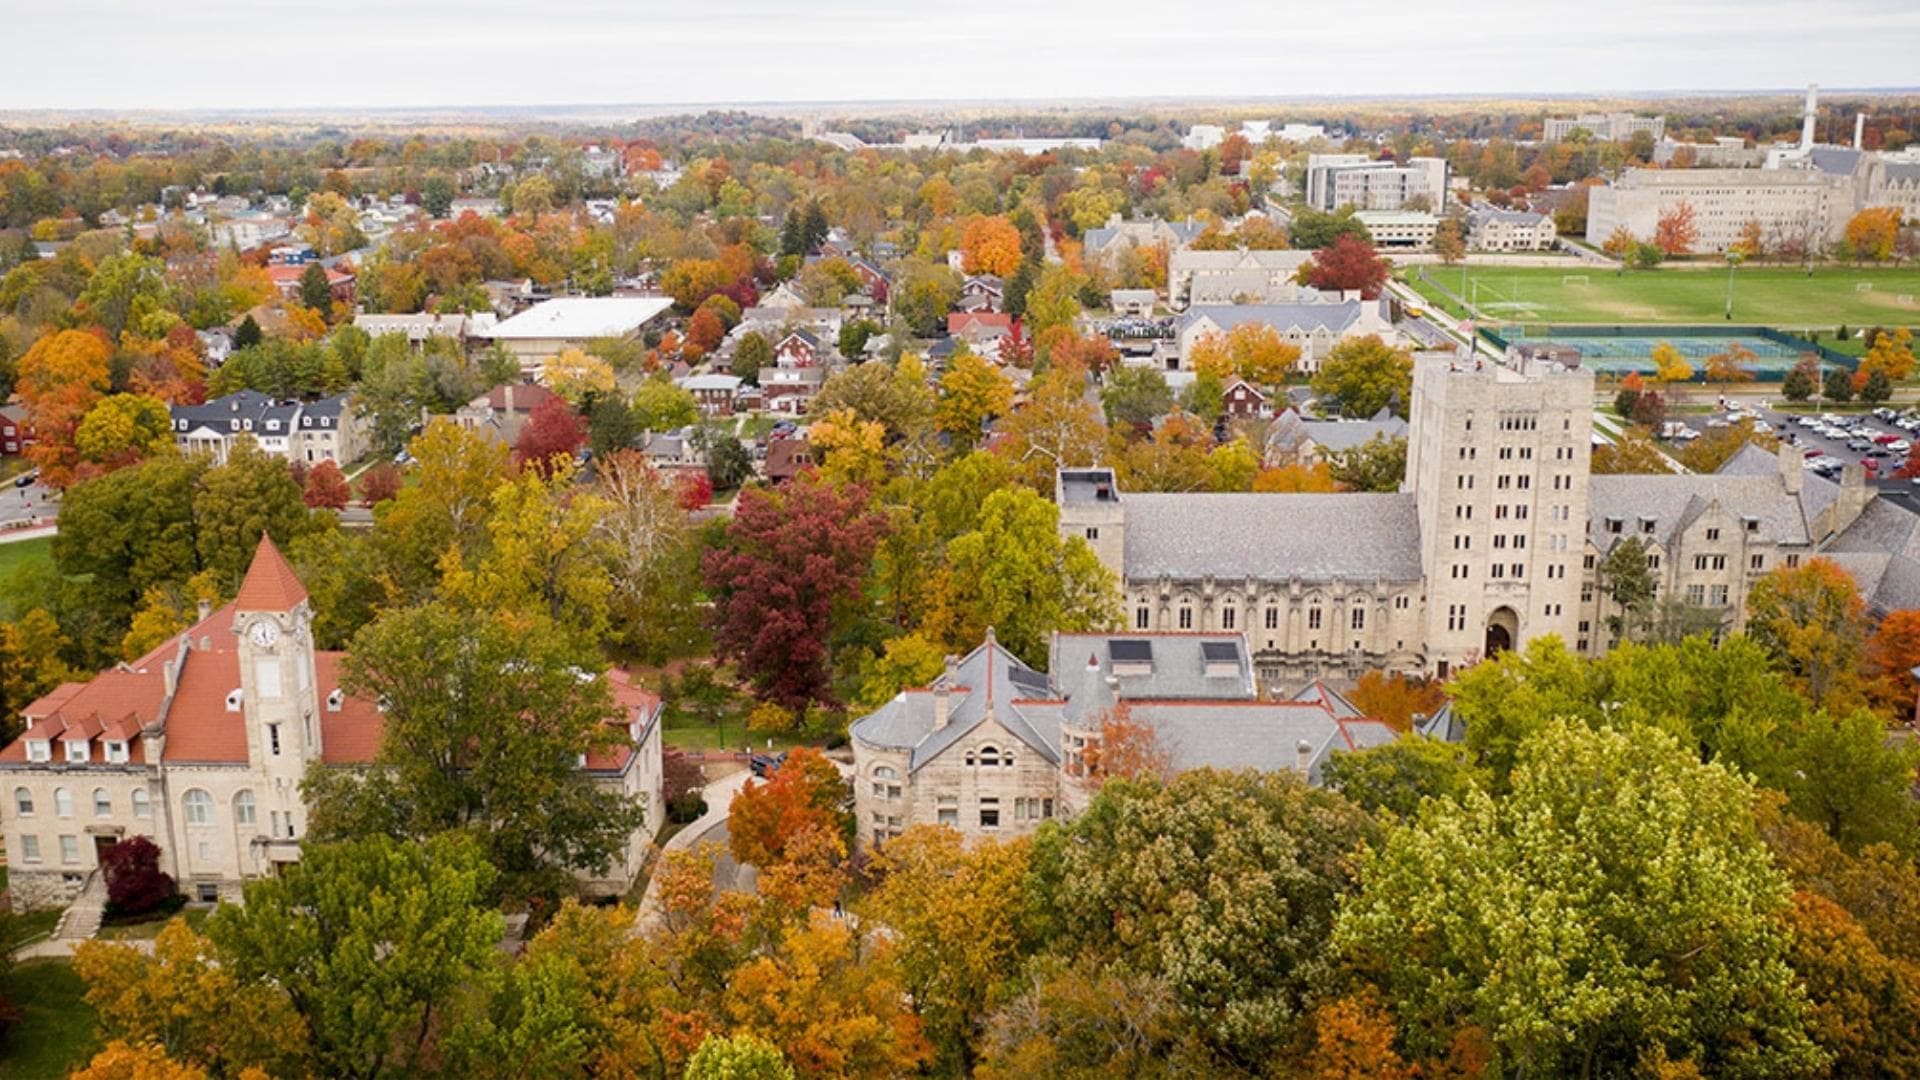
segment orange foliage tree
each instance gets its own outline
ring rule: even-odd
[[[1690,253],[1698,239],[1698,231],[1695,221],[1695,210],[1689,202],[1683,201],[1660,214],[1657,220],[1653,243],[1668,256],[1682,255]]]
[[[1444,688],[1436,681],[1371,670],[1363,674],[1348,697],[1351,703],[1365,715],[1388,724],[1398,731],[1409,731],[1414,714],[1431,715],[1445,703]]]
[[[1311,1057],[1312,1065],[1305,1074],[1313,1080],[1410,1080],[1420,1074],[1393,1048],[1396,1030],[1391,1016],[1369,989],[1320,1005],[1312,1014],[1315,1050]]]
[[[1292,464],[1280,467],[1264,469],[1257,475],[1251,489],[1259,493],[1327,493],[1337,491],[1338,487],[1326,462],[1314,462],[1310,464]]]
[[[1880,623],[1866,643],[1865,660],[1869,674],[1876,676],[1875,697],[1895,715],[1910,715],[1915,707],[1916,695],[1920,695],[1920,684],[1910,672],[1920,664],[1920,610],[1902,610],[1889,613]]]
[[[1123,701],[1112,706],[1101,719],[1099,739],[1088,746],[1084,755],[1086,773],[1101,784],[1110,779],[1145,777],[1168,779],[1173,774],[1171,752],[1159,742],[1156,731],[1150,726],[1133,718],[1130,705]]]
[[[1003,277],[1011,275],[1018,267],[1022,256],[1020,232],[1008,219],[1002,216],[981,216],[970,219],[963,230],[960,243],[963,270],[970,274],[984,273]]]
[[[749,782],[731,804],[729,827],[732,854],[739,861],[765,869],[784,862],[796,837],[809,830],[835,833],[844,832],[845,784],[835,766],[816,750],[796,747],[774,773],[761,783]]]
[[[44,482],[61,488],[71,481],[79,457],[74,438],[82,420],[109,388],[112,347],[98,333],[66,329],[40,338],[22,357],[17,367],[16,386],[28,410],[28,423],[37,441],[25,451],[30,461],[41,469]]]

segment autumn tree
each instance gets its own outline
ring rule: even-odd
[[[101,399],[89,410],[74,432],[74,447],[82,461],[108,469],[120,468],[139,460],[167,452],[173,448],[172,419],[166,404],[155,398],[138,394],[115,394]]]
[[[615,373],[607,362],[578,349],[570,348],[546,360],[541,370],[541,380],[550,390],[578,406],[590,395],[610,393],[615,389]]]
[[[1088,743],[1081,756],[1082,775],[1098,784],[1121,779],[1147,779],[1170,780],[1174,774],[1171,750],[1163,744],[1152,724],[1133,718],[1131,705],[1121,700],[1094,718],[1096,735]]]
[[[1782,379],[1781,395],[1789,401],[1804,402],[1818,392],[1821,382],[1820,362],[1817,356],[1809,354],[1801,357]]]
[[[742,492],[721,543],[702,557],[702,575],[713,600],[712,625],[718,652],[735,660],[763,698],[797,710],[813,699],[827,700],[828,642],[837,609],[858,594],[875,546],[885,529],[885,519],[868,509],[866,491],[856,485],[837,489],[805,474],[778,490],[750,489]]]
[[[39,338],[20,358],[15,368],[14,385],[28,411],[27,423],[35,435],[35,442],[23,452],[41,471],[43,482],[55,487],[64,487],[71,481],[79,456],[76,439],[80,424],[109,388],[112,347],[97,334],[78,330],[61,330]]]
[[[1424,678],[1371,670],[1362,675],[1347,698],[1364,716],[1381,721],[1401,732],[1409,731],[1416,717],[1430,716],[1446,702],[1444,690],[1439,683]]]
[[[1390,273],[1390,263],[1377,254],[1370,243],[1354,235],[1342,235],[1329,246],[1320,249],[1298,271],[1299,282],[1327,292],[1359,291],[1364,299],[1377,299]]]
[[[1458,805],[1430,807],[1362,859],[1358,896],[1341,909],[1333,935],[1337,948],[1380,986],[1416,1055],[1441,1053],[1465,1023],[1485,1031],[1500,1071],[1577,1074],[1597,1061],[1631,1061],[1653,1046],[1707,1068],[1788,1074],[1817,1069],[1826,1057],[1808,1036],[1809,1006],[1789,967],[1791,938],[1780,920],[1788,905],[1788,885],[1756,833],[1752,785],[1735,772],[1700,760],[1659,730],[1594,731],[1554,720],[1522,747],[1511,793],[1501,800],[1475,789]],[[1517,926],[1522,922],[1578,930],[1543,937]]]
[[[1693,206],[1688,202],[1682,201],[1662,211],[1657,219],[1653,243],[1667,257],[1690,254],[1698,240],[1698,230]]]
[[[553,467],[555,458],[572,458],[586,442],[586,420],[561,397],[548,397],[533,410],[514,445],[514,460],[517,465],[546,471]]]
[[[1013,407],[1013,387],[1008,377],[983,358],[970,352],[961,352],[954,357],[941,381],[937,423],[940,430],[950,437],[957,452],[968,452],[984,438],[986,423],[1007,414]]]
[[[1882,330],[1872,335],[1867,352],[1860,362],[1858,369],[1869,373],[1880,372],[1889,382],[1902,382],[1911,377],[1915,368],[1912,346],[1912,333],[1906,327],[1897,327],[1891,330]]]
[[[802,746],[791,751],[779,767],[763,781],[749,781],[736,796],[729,812],[729,835],[732,853],[738,861],[766,869],[784,862],[790,844],[802,834],[811,831],[844,837],[852,825],[842,808],[847,796],[846,783],[835,766],[817,751]]]
[[[1867,634],[1866,605],[1851,577],[1830,559],[1813,558],[1796,567],[1779,567],[1757,580],[1749,590],[1747,632],[1767,650],[1777,664],[1799,682],[1810,701],[1817,707],[1837,692],[1844,699],[1856,691],[1855,682]]]
[[[1381,432],[1359,446],[1329,454],[1326,463],[1330,476],[1344,490],[1365,492],[1386,493],[1398,491],[1405,479],[1408,445],[1405,437],[1390,437]]]
[[[1216,333],[1202,335],[1193,345],[1187,364],[1194,370],[1213,374],[1224,383],[1236,377],[1261,387],[1270,387],[1280,384],[1293,369],[1301,354],[1300,348],[1285,341],[1273,326],[1259,322],[1244,322],[1224,335]]]
[[[1901,212],[1897,207],[1884,206],[1867,208],[1858,212],[1849,220],[1845,230],[1845,238],[1857,258],[1876,262],[1885,261],[1892,256],[1901,225]]]
[[[772,347],[765,335],[757,332],[749,332],[742,335],[735,347],[729,370],[748,384],[757,384],[760,371],[773,362]]]
[[[1669,384],[1688,381],[1693,377],[1694,371],[1691,365],[1680,351],[1668,342],[1662,341],[1656,344],[1651,353],[1651,359],[1654,365],[1654,378],[1659,382]]]
[[[1010,275],[1018,266],[1022,257],[1020,232],[1008,219],[1002,216],[977,216],[967,221],[961,236],[962,269],[969,274],[988,274],[1003,277]]]
[[[1464,258],[1466,251],[1466,238],[1463,230],[1457,219],[1449,218],[1439,224],[1432,244],[1433,250],[1446,265],[1454,265]]]
[[[1710,355],[1706,358],[1705,375],[1708,382],[1727,383],[1751,382],[1755,376],[1753,365],[1757,359],[1756,354],[1738,341],[1729,343],[1724,351]]]
[[[1331,493],[1341,489],[1328,463],[1321,461],[1309,463],[1294,463],[1262,469],[1256,476],[1250,490],[1259,493]]]
[[[1408,350],[1391,348],[1375,334],[1343,341],[1335,345],[1311,380],[1313,391],[1336,399],[1344,416],[1369,417],[1390,406],[1404,416],[1411,404],[1412,358]]]
[[[874,869],[881,884],[869,894],[861,910],[892,930],[895,964],[941,1061],[963,1072],[970,1072],[989,1005],[997,989],[1011,981],[1029,945],[1019,920],[1031,850],[1027,841],[1000,842],[990,839],[968,845],[954,829],[924,825],[911,828],[874,852]]]
[[[1026,402],[996,427],[1005,440],[997,451],[1016,464],[1021,481],[1038,492],[1051,492],[1057,469],[1096,465],[1105,449],[1108,432],[1098,405],[1088,398],[1086,380],[1073,371],[1056,367],[1029,384]]]
[[[317,464],[309,471],[303,493],[303,501],[311,508],[324,508],[338,511],[345,508],[351,497],[350,484],[338,465],[329,459]]]

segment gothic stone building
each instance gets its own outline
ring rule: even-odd
[[[161,848],[162,867],[193,900],[237,899],[241,884],[297,860],[308,819],[299,784],[312,762],[351,768],[371,762],[379,747],[383,721],[376,704],[346,695],[340,685],[342,654],[314,648],[307,591],[270,539],[263,538],[234,602],[214,611],[203,610],[197,622],[147,655],[102,673],[87,683],[67,683],[25,708],[26,731],[0,751],[0,811],[14,900],[25,908],[64,902],[84,888],[108,848],[133,836],[147,836]],[[627,740],[610,752],[591,756],[582,764],[598,784],[646,806],[646,817],[604,879],[585,881],[586,891],[616,895],[629,888],[664,813],[661,795],[660,701],[613,671],[609,676]]]
[[[986,641],[926,688],[907,690],[851,726],[858,839],[863,845],[886,840],[917,824],[944,824],[971,838],[1024,836],[1049,819],[1078,813],[1091,794],[1089,766],[1109,717],[1120,716],[1147,732],[1174,772],[1194,768],[1295,770],[1315,781],[1328,753],[1385,744],[1396,736],[1388,726],[1365,718],[1338,694],[1316,683],[1287,701],[1261,699],[1244,633],[1055,634],[1050,647],[1049,674],[1034,670],[997,643],[990,629]]]
[[[1510,365],[1429,352],[1416,357],[1406,478],[1400,492],[1385,494],[1155,494],[1122,492],[1103,468],[1062,470],[1056,484],[1063,534],[1082,537],[1122,580],[1127,627],[1135,631],[1244,633],[1261,681],[1274,686],[1356,677],[1371,668],[1443,676],[1479,658],[1551,634],[1589,655],[1614,645],[1606,630],[1609,604],[1598,570],[1615,546],[1635,537],[1644,545],[1661,597],[1714,611],[1727,631],[1741,628],[1747,591],[1760,575],[1821,553],[1851,570],[1877,609],[1920,603],[1920,526],[1912,513],[1874,495],[1856,468],[1836,483],[1806,473],[1791,447],[1776,456],[1749,447],[1713,475],[1590,475],[1592,373],[1518,358]]]

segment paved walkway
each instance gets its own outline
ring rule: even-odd
[[[752,777],[751,770],[743,770],[708,784],[702,791],[708,811],[666,841],[649,876],[648,886],[638,907],[635,926],[642,931],[651,929],[659,918],[659,892],[660,872],[668,855],[676,851],[691,850],[717,830],[718,842],[725,842],[725,826],[732,800]]]

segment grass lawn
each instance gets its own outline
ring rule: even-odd
[[[51,546],[53,539],[50,535],[0,544],[0,582],[11,576],[17,568],[30,564],[42,564],[48,573],[52,572]]]
[[[100,1047],[94,1010],[83,1001],[85,986],[66,961],[42,960],[19,964],[9,981],[8,994],[23,1011],[22,1020],[0,1044],[0,1075],[12,1080],[58,1080],[89,1059]]]
[[[764,752],[769,736],[762,734],[748,734],[743,721],[731,719],[720,727],[704,724],[692,724],[664,727],[662,734],[663,745],[669,748],[687,750],[741,749],[744,744],[750,742],[753,750]],[[791,736],[776,735],[771,737],[775,751],[808,744],[806,739]]]
[[[98,939],[121,941],[154,939],[175,918],[184,918],[189,926],[196,931],[203,931],[207,920],[211,913],[211,908],[196,907],[185,909],[173,915],[136,923],[102,926],[97,935]]]
[[[1531,323],[1664,323],[1707,324],[1723,321],[1728,276],[1723,266],[1692,269],[1673,267],[1617,275],[1601,269],[1446,267],[1426,268],[1433,280],[1475,301],[1484,319]],[[1735,270],[1733,321],[1738,324],[1822,330],[1825,343],[1832,343],[1832,331],[1842,322],[1855,330],[1868,325],[1920,325],[1920,269],[1819,269],[1810,278],[1803,269],[1754,267]],[[1409,272],[1410,283],[1437,306],[1457,311],[1432,284]],[[1857,291],[1859,284],[1871,284],[1871,291]]]

